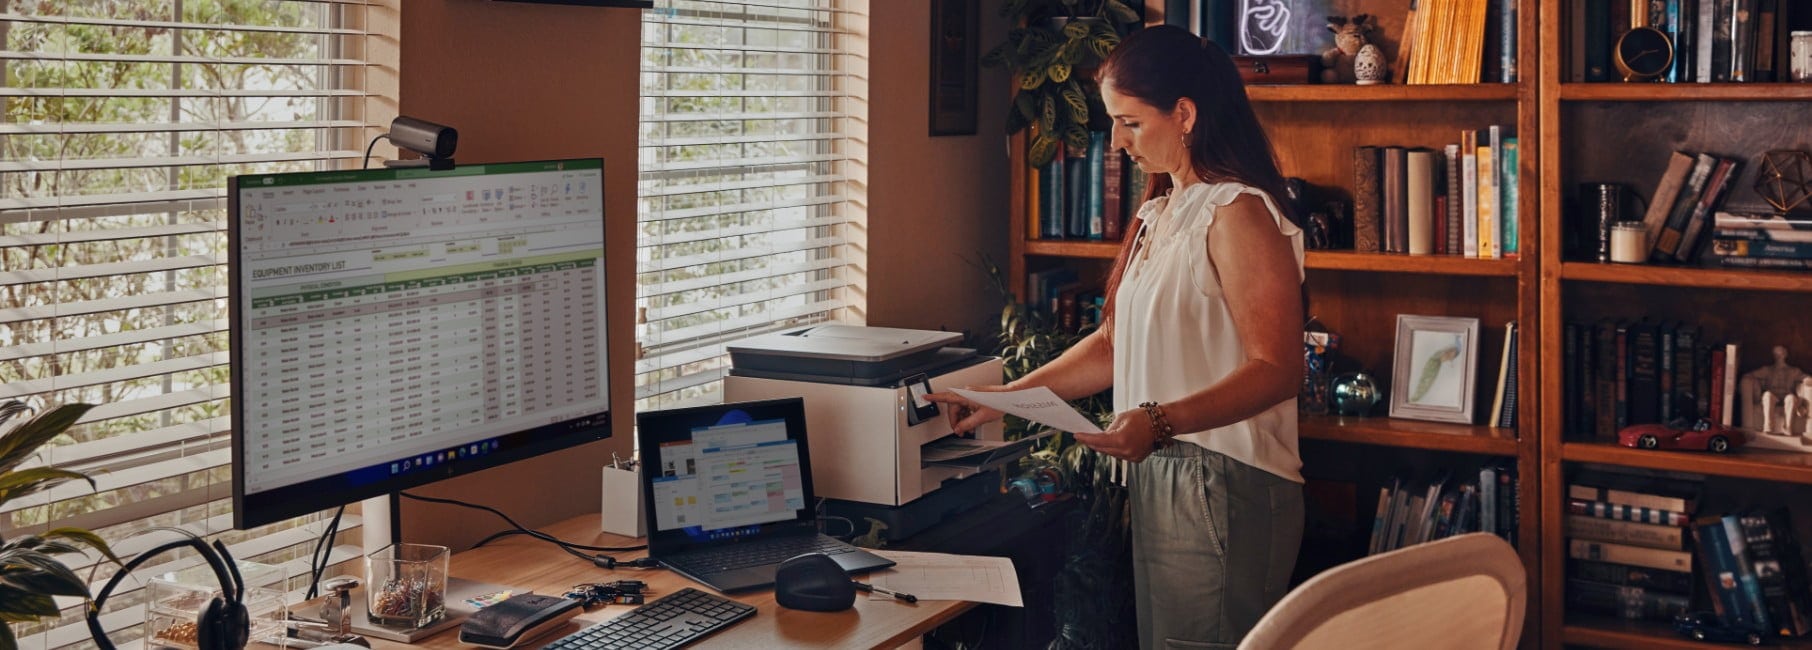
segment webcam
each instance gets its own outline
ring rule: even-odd
[[[458,135],[457,130],[451,127],[407,116],[398,116],[392,121],[389,132],[385,136],[389,141],[401,149],[413,151],[421,155],[430,169],[437,170],[453,169],[454,165],[453,156],[457,145]],[[385,166],[394,167],[417,166],[425,163],[410,161],[387,161]]]

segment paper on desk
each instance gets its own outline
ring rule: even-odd
[[[1091,420],[1077,411],[1048,388],[1041,386],[1018,391],[988,392],[952,388],[952,392],[983,406],[1009,413],[1063,431],[1086,433],[1102,433],[1101,429]]]
[[[1024,607],[1015,570],[1010,559],[1002,557],[974,556],[876,549],[872,552],[898,563],[893,567],[868,574],[870,583],[892,591],[911,594],[921,600],[961,600]],[[871,592],[870,599],[887,599],[891,597]]]

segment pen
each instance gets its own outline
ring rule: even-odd
[[[860,591],[877,593],[891,598],[909,603],[917,603],[917,597],[907,593],[894,591],[884,588],[861,582],[852,580],[852,584]]]

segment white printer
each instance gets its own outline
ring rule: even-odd
[[[952,346],[962,339],[958,333],[827,324],[759,336],[728,345],[733,366],[725,380],[725,401],[742,401],[803,396],[807,413],[807,434],[815,492],[825,498],[889,508],[903,507],[986,469],[922,464],[921,446],[952,434],[946,418],[922,395],[955,387],[1002,383],[1001,359]],[[1002,440],[1002,425],[996,421],[974,432],[979,440]],[[972,489],[982,497],[997,490],[996,480]],[[914,526],[901,522],[889,534],[898,537]],[[952,511],[972,504],[954,503],[929,509]],[[920,525],[949,512],[917,515]],[[939,494],[937,498],[973,501],[980,499]]]

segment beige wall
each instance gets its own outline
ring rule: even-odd
[[[451,125],[460,130],[459,163],[602,156],[605,160],[608,312],[614,435],[608,440],[411,491],[415,493],[466,500],[496,507],[531,527],[599,510],[600,468],[614,451],[626,454],[632,446],[632,372],[633,316],[639,10],[464,0],[412,0],[403,7],[400,100],[402,114]],[[402,511],[405,537],[463,548],[508,525],[486,513],[407,501]]]
[[[868,200],[868,321],[869,325],[993,333],[1001,304],[978,260],[984,252],[1004,267],[1006,260],[1008,161],[1004,128],[1009,80],[1003,68],[980,68],[977,135],[929,137],[929,97],[930,3],[920,0],[878,0],[871,4],[870,121]],[[981,2],[978,52],[984,52],[1005,35],[1005,20],[997,14],[998,2]]]
[[[414,0],[405,5],[402,20],[401,113],[454,126],[460,130],[460,163],[590,156],[606,158],[609,319],[611,330],[613,404],[621,406],[611,440],[414,490],[421,494],[462,499],[500,508],[530,527],[598,510],[600,464],[631,447],[632,377],[626,362],[633,349],[632,321],[639,12],[635,10],[461,0]],[[989,333],[997,318],[998,302],[976,260],[983,251],[1005,264],[1007,159],[1003,129],[1007,79],[1002,70],[982,68],[978,135],[928,137],[929,3],[920,0],[870,2],[871,25],[883,26],[870,35],[868,231],[868,321],[872,325]],[[482,513],[410,502],[403,507],[405,537],[463,548],[506,525]],[[982,52],[1005,31],[992,6],[983,6],[980,31]]]

